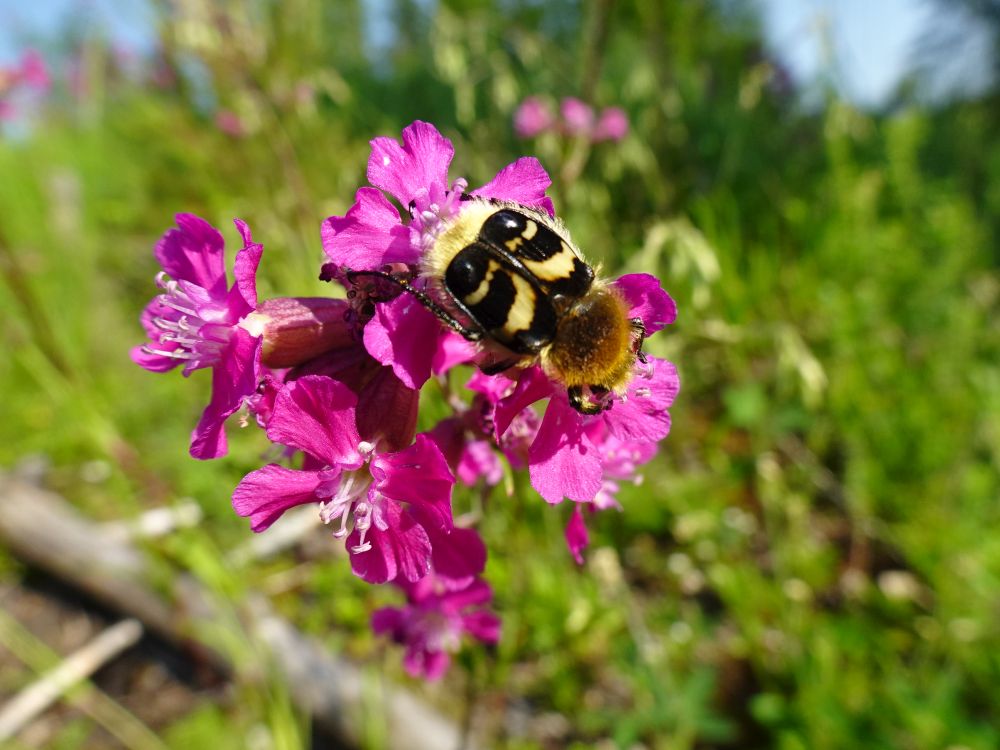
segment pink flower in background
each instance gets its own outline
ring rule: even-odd
[[[221,234],[206,221],[192,214],[177,214],[177,228],[169,230],[156,245],[154,253],[163,270],[155,279],[163,293],[152,300],[140,317],[150,341],[132,350],[132,360],[149,371],[164,372],[182,364],[185,377],[202,368],[212,368],[212,397],[192,435],[191,454],[200,459],[216,458],[228,452],[223,422],[242,406],[244,399],[255,393],[260,375],[261,337],[242,325],[257,307],[256,272],[264,247],[254,242],[245,222],[235,220],[244,245],[236,255],[233,286],[228,289],[224,264],[224,240]]]
[[[36,50],[27,50],[23,55],[19,64],[8,67],[0,67],[0,120],[12,120],[23,102],[21,94],[32,88],[40,94],[46,93],[50,86],[50,80],[47,68],[41,55]]]
[[[619,107],[606,107],[597,117],[592,107],[576,97],[565,97],[560,104],[560,115],[557,119],[547,102],[534,95],[524,100],[514,113],[514,128],[517,135],[522,138],[532,138],[544,132],[557,129],[568,137],[584,137],[594,143],[605,141],[621,141],[629,132],[629,120],[624,110]]]
[[[607,140],[620,141],[626,136],[629,130],[629,122],[626,113],[619,107],[608,107],[601,112],[592,134],[592,141],[597,142]]]
[[[500,619],[486,608],[493,596],[488,584],[476,578],[461,590],[450,590],[431,574],[415,583],[396,582],[406,592],[407,604],[403,607],[388,607],[377,610],[372,617],[372,626],[375,634],[388,634],[395,642],[406,646],[404,666],[409,675],[433,681],[441,678],[450,666],[451,654],[459,650],[463,637],[467,635],[483,643],[494,644],[500,639]]]
[[[576,503],[565,531],[567,545],[575,561],[579,564],[583,564],[582,552],[590,543],[582,509],[585,505],[589,514],[608,509],[623,510],[615,495],[620,489],[618,480],[641,484],[642,476],[638,474],[639,466],[651,460],[657,449],[656,443],[621,439],[611,432],[606,422],[601,420],[591,420],[585,429],[591,442],[600,456],[601,470],[601,483],[598,492],[590,503]]]
[[[21,62],[18,80],[25,85],[44,92],[48,90],[51,82],[47,67],[41,55],[36,50],[29,50],[24,53]]]
[[[556,118],[549,104],[540,98],[532,96],[525,99],[519,106],[514,115],[514,128],[517,135],[522,138],[532,138],[551,129],[556,123]]]
[[[583,517],[580,504],[575,504],[564,533],[567,546],[577,564],[581,565],[585,562],[582,553],[585,548],[589,545],[589,535]]]
[[[581,136],[590,137],[594,124],[594,113],[591,107],[579,99],[572,97],[562,99],[560,109],[564,131],[571,136]]]
[[[230,110],[219,110],[215,116],[215,123],[217,128],[223,133],[232,137],[237,138],[245,136],[247,132],[242,119],[234,112]]]

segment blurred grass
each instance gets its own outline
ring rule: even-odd
[[[39,453],[52,461],[47,482],[93,516],[110,520],[191,495],[207,513],[203,525],[157,545],[165,570],[190,569],[235,608],[248,590],[274,591],[280,610],[336,648],[400,680],[399,654],[368,633],[368,613],[396,595],[357,583],[333,541],[326,561],[285,559],[227,571],[222,554],[250,534],[227,501],[236,480],[260,463],[261,435],[235,430],[230,458],[205,464],[187,458],[187,437],[208,392],[206,378],[156,377],[131,365],[126,350],[142,339],[136,316],[153,292],[152,244],[179,210],[198,212],[224,230],[232,252],[234,215],[246,219],[265,248],[261,294],[325,294],[317,279],[320,220],[346,210],[364,177],[369,137],[395,134],[414,117],[435,122],[457,145],[452,173],[480,185],[516,156],[537,153],[553,176],[556,207],[589,257],[607,269],[656,272],[681,306],[678,323],[649,342],[651,352],[677,362],[683,379],[672,432],[641,484],[621,490],[624,513],[596,517],[587,567],[577,571],[563,546],[567,508],[547,508],[518,475],[512,498],[497,489],[488,500],[483,526],[505,636],[495,653],[466,652],[443,685],[426,689],[428,696],[459,717],[474,694],[478,719],[501,747],[617,747],[992,748],[1000,745],[1000,630],[1000,503],[1000,279],[997,274],[1000,165],[995,96],[932,106],[904,99],[886,114],[863,113],[830,95],[821,109],[804,112],[784,86],[748,10],[732,3],[635,1],[620,4],[555,2],[392,3],[396,40],[383,50],[366,46],[361,3],[244,1],[213,5],[192,1],[160,9],[160,58],[123,67],[108,42],[93,34],[61,52],[84,71],[84,93],[58,87],[26,138],[0,139],[0,310],[2,329],[0,467]],[[215,634],[226,653],[247,653],[234,700],[198,712],[164,734],[176,746],[241,746],[262,733],[274,747],[296,747],[307,736],[284,691],[257,668],[252,644],[233,617]],[[622,144],[567,144],[552,136],[518,143],[510,128],[512,109],[529,94],[584,96],[627,109],[634,130]],[[240,117],[242,135],[226,135],[214,121],[223,109]],[[372,699],[369,746],[384,743],[376,698]],[[473,493],[456,492],[456,514],[474,505]],[[281,577],[293,563],[302,572],[290,589]],[[15,580],[20,568],[6,560],[2,575]],[[75,730],[63,746],[86,740]]]

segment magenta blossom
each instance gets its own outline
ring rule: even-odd
[[[590,137],[594,126],[594,113],[592,108],[584,102],[574,97],[567,97],[562,100],[560,109],[564,131],[571,136],[579,136]]]
[[[255,393],[259,380],[262,336],[248,329],[248,317],[257,307],[256,274],[263,246],[254,242],[245,222],[234,220],[244,244],[235,259],[234,284],[228,290],[224,262],[224,241],[222,235],[206,221],[192,214],[177,214],[177,228],[168,230],[156,245],[154,253],[163,269],[155,281],[164,292],[153,299],[142,314],[141,320],[150,342],[131,351],[132,360],[149,371],[164,372],[182,364],[185,377],[202,368],[212,368],[212,397],[192,435],[191,454],[198,459],[216,458],[228,452],[223,422],[243,405],[244,399]]]
[[[568,547],[576,563],[581,566],[584,562],[582,552],[589,544],[589,535],[584,521],[580,504],[575,504],[568,523],[565,529],[565,539]]]
[[[616,498],[619,487],[618,480],[630,481],[636,484],[642,483],[642,476],[638,473],[638,467],[647,462],[656,454],[656,443],[622,439],[611,432],[605,420],[590,420],[584,429],[600,457],[602,473],[600,488],[590,503],[576,503],[565,531],[567,545],[577,564],[583,564],[582,552],[590,543],[582,509],[584,505],[590,514],[613,508],[620,511],[621,507]]]
[[[449,590],[431,574],[412,584],[397,582],[407,595],[407,605],[401,608],[388,607],[377,610],[372,617],[372,627],[376,634],[388,633],[395,642],[405,645],[404,667],[410,675],[433,681],[441,678],[450,666],[451,654],[459,650],[463,636],[467,634],[483,643],[494,644],[500,639],[500,619],[486,608],[492,598],[492,592],[488,584],[478,579],[472,581],[462,590]]]
[[[525,99],[519,106],[514,115],[514,128],[517,135],[521,138],[532,138],[551,129],[555,125],[556,119],[549,104],[540,98],[532,96]]]
[[[333,536],[345,537],[354,573],[370,583],[382,583],[398,578],[414,582],[428,573],[432,562],[442,573],[459,580],[477,574],[485,562],[485,552],[480,556],[477,543],[453,528],[450,501],[454,479],[441,453],[430,439],[420,434],[412,445],[396,452],[380,450],[379,442],[362,441],[357,426],[357,396],[345,385],[326,376],[308,375],[287,384],[276,397],[267,426],[269,440],[305,452],[309,469],[295,470],[272,464],[248,474],[234,491],[233,505],[239,515],[250,517],[253,531],[264,531],[290,507],[317,502],[323,522],[337,524]],[[462,548],[457,554],[447,546],[454,544]]]
[[[43,58],[36,50],[27,50],[22,57],[19,73],[19,79],[22,84],[44,92],[48,90],[51,84],[49,73]]]
[[[592,140],[596,142],[608,140],[619,141],[625,137],[629,130],[629,121],[625,112],[619,107],[609,107],[602,110],[592,133]]]
[[[346,215],[329,217],[322,226],[323,249],[333,266],[358,270],[377,270],[386,265],[400,263],[415,269],[438,235],[462,209],[462,196],[466,194],[467,182],[460,178],[449,184],[448,170],[455,151],[452,144],[432,125],[418,120],[402,130],[402,144],[389,137],[374,138],[368,166],[368,181],[375,187],[362,187],[356,193],[355,202]],[[393,370],[408,387],[418,388],[432,375],[475,356],[475,349],[460,337],[444,328],[434,316],[406,294],[378,306],[364,328],[363,341],[370,354]],[[476,197],[503,200],[539,207],[553,215],[553,205],[544,192],[552,181],[536,159],[525,156],[504,168],[487,184],[467,194]],[[404,220],[385,194],[393,197],[408,212]]]

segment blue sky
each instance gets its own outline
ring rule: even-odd
[[[761,10],[770,45],[789,68],[796,81],[807,84],[822,73],[828,77],[846,97],[861,105],[874,105],[884,101],[907,68],[918,40],[930,23],[931,11],[927,0],[755,0]],[[85,13],[94,18],[125,48],[142,49],[151,43],[149,8],[144,0],[0,0],[0,63],[14,59],[23,40],[42,37],[59,29],[66,18],[74,13]],[[385,5],[382,0],[368,0],[375,6]]]

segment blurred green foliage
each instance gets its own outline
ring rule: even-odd
[[[126,350],[143,338],[136,317],[153,291],[152,245],[177,210],[200,213],[235,239],[231,217],[243,217],[266,248],[260,284],[263,296],[326,294],[317,277],[320,220],[346,210],[364,179],[369,137],[394,134],[415,117],[433,122],[456,143],[453,172],[479,185],[518,155],[537,154],[553,176],[556,208],[591,259],[608,269],[657,273],[680,306],[678,323],[648,342],[651,352],[677,362],[683,380],[672,432],[641,484],[621,490],[624,513],[594,517],[588,563],[579,571],[563,546],[568,507],[548,508],[517,475],[512,496],[499,487],[487,498],[482,527],[492,554],[487,572],[506,628],[496,653],[468,652],[431,698],[459,717],[473,695],[476,719],[497,747],[976,748],[1000,747],[1000,502],[1000,188],[997,94],[952,105],[899,101],[889,113],[866,114],[830,94],[821,108],[803,111],[778,64],[767,57],[751,9],[735,2],[476,0],[390,3],[392,42],[373,46],[361,1],[186,0],[159,6],[157,57],[122,62],[106,39],[82,32],[61,54],[79,75],[56,89],[26,138],[0,139],[0,312],[2,319],[0,466],[42,453],[53,462],[47,481],[96,518],[113,519],[192,495],[205,508],[205,523],[156,547],[168,569],[190,569],[234,607],[249,590],[273,591],[281,611],[337,648],[400,678],[399,652],[377,642],[367,630],[368,614],[397,596],[356,582],[331,540],[328,559],[299,561],[294,586],[286,581],[291,558],[227,571],[221,554],[250,535],[227,499],[239,477],[259,464],[263,438],[251,430],[234,436],[230,458],[205,464],[187,458],[187,437],[208,392],[207,378],[156,377],[131,365]],[[294,747],[305,736],[282,691],[249,665],[237,670],[239,700],[201,710],[163,735],[178,746],[238,746],[264,723],[275,747]],[[625,107],[633,128],[624,142],[589,145],[550,135],[519,143],[511,127],[512,111],[529,94]],[[253,651],[235,616],[215,635],[225,652]],[[479,507],[479,494],[457,491],[456,514]],[[368,743],[384,742],[376,700]]]

